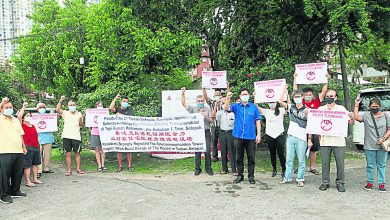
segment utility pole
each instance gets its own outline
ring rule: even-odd
[[[345,58],[345,53],[344,42],[342,36],[340,36],[338,40],[339,48],[340,60],[342,76],[342,80],[344,96],[344,104],[345,108],[349,111],[351,111],[350,98],[348,84],[348,79],[346,67]]]

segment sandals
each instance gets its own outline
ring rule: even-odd
[[[238,176],[238,173],[237,172],[233,172],[232,175],[234,176]]]
[[[67,176],[71,176],[72,174],[72,172],[70,171],[68,171],[64,174]]]
[[[37,186],[33,183],[26,183],[26,186],[29,187],[34,187]]]
[[[310,169],[310,171],[309,172],[315,175],[319,175],[319,172],[315,169]]]
[[[107,168],[106,167],[102,167],[102,171],[107,171]]]
[[[38,184],[43,184],[43,182],[39,180],[35,181],[34,181],[31,183]]]
[[[83,175],[81,174],[85,174],[83,170],[78,170],[77,173]]]
[[[305,182],[301,181],[297,183],[299,184],[296,186],[300,187],[304,187],[304,183]]]
[[[116,171],[117,172],[121,172],[123,169],[123,167],[118,167]]]
[[[97,170],[98,172],[102,172],[103,170],[102,166],[101,168],[100,166]]]
[[[43,173],[54,173],[54,171],[52,170],[46,170],[48,171],[43,171]]]
[[[131,172],[135,171],[134,170],[134,168],[130,167],[128,167],[128,171]]]
[[[279,183],[280,184],[286,184],[291,182],[292,181],[287,181],[287,180],[283,178]]]

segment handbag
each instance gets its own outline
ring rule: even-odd
[[[385,151],[390,152],[390,140],[388,137],[388,139],[384,141],[381,145],[381,149],[383,149]],[[372,113],[370,111],[370,114],[372,118],[375,129],[378,139],[380,138],[380,137],[377,125],[374,117]],[[386,122],[386,132],[387,130],[387,118],[385,112],[384,114]]]

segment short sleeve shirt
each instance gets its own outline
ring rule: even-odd
[[[128,107],[125,109],[124,109],[121,107],[115,107],[115,113],[117,113],[123,115],[133,116],[135,115],[133,110],[130,106]]]
[[[376,133],[376,131],[370,112],[366,112],[361,115],[364,123],[365,134],[364,137],[364,149],[369,150],[378,150],[382,147],[380,145],[376,144],[378,137]],[[390,128],[390,116],[387,114],[383,113],[382,115],[375,119],[380,137],[383,137],[388,129]]]
[[[0,115],[0,154],[17,153],[23,153],[22,147],[23,145],[22,134],[23,136],[24,132],[19,120],[14,117],[9,118],[3,115]]]
[[[286,112],[284,108],[279,108],[280,112],[279,115],[275,115],[275,110],[267,109],[263,109],[263,114],[266,119],[266,134],[271,137],[273,138],[277,138],[278,136],[284,132],[284,116],[285,112]]]
[[[37,148],[39,148],[38,135],[38,134],[34,125],[29,126],[23,123],[22,126],[23,129],[25,134],[23,136],[23,140],[26,146]]]
[[[307,102],[303,99],[302,103],[307,107],[313,109],[317,109],[321,106],[321,102],[319,98],[317,96],[316,98],[311,101],[312,102]]]
[[[210,108],[206,107],[202,109],[200,109],[195,106],[187,105],[187,109],[189,113],[202,113],[200,112],[205,111],[206,115],[209,117],[211,117],[211,112]],[[211,128],[211,124],[205,120],[207,119],[205,117],[204,119],[204,129],[206,130]]]
[[[43,145],[44,144],[50,144],[54,143],[54,136],[53,132],[39,132],[38,135],[39,144]]]
[[[80,112],[71,113],[70,111],[65,111],[64,109],[61,116],[63,117],[64,121],[64,128],[62,134],[62,138],[72,139],[81,141],[81,137],[80,130],[79,120],[82,116]]]
[[[248,102],[249,103],[245,105],[241,103],[232,104],[230,107],[231,112],[233,112],[235,116],[235,120],[233,132],[233,136],[237,138],[249,140],[255,140],[256,138],[256,121],[261,119],[261,115],[257,106],[252,103]]]
[[[210,107],[212,111],[213,110],[215,105],[217,105],[217,101],[210,99],[207,102],[207,103]],[[220,126],[220,122],[219,119],[217,119],[210,125],[213,126]],[[217,112],[221,111],[223,110],[223,106],[222,105],[218,105],[217,108]]]
[[[288,111],[290,119],[290,122],[288,130],[288,134],[297,138],[304,141],[307,141],[307,131],[306,133],[307,120],[304,111],[306,107],[304,105],[303,107],[299,109],[293,104],[289,104],[288,107]]]
[[[221,110],[217,112],[216,117],[216,121],[217,119],[220,123],[220,129],[224,131],[229,131],[233,130],[234,126],[234,120],[235,118],[234,113],[223,110]]]
[[[323,146],[342,147],[346,146],[346,142],[344,137],[336,136],[328,136],[322,135],[320,138],[320,145]],[[344,106],[335,104],[335,105],[331,110],[334,111],[347,111]],[[327,105],[319,107],[320,110],[329,110],[326,106]]]

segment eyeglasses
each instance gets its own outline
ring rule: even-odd
[[[335,98],[335,96],[325,96],[328,98]]]

